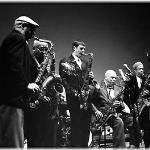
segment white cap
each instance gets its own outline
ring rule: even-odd
[[[15,20],[15,24],[21,21],[22,23],[22,21],[25,22],[26,22],[36,27],[39,27],[39,24],[38,24],[30,18],[26,16],[21,16]]]

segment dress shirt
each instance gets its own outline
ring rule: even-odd
[[[140,87],[141,89],[142,79],[140,77],[136,76],[137,81],[139,89]]]
[[[74,55],[73,56],[76,62],[80,68],[81,70],[81,63],[82,65],[81,59]]]
[[[108,94],[112,99],[115,98],[114,90],[114,86],[109,86],[106,81],[105,82],[107,89]]]

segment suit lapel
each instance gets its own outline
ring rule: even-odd
[[[76,69],[77,70],[81,70],[76,61],[75,60],[75,59],[71,54],[70,58],[72,65],[73,63]]]
[[[104,96],[105,96],[107,101],[108,101],[113,98],[110,97],[110,94],[108,93],[106,85],[104,81],[102,81],[100,87],[101,85],[101,89],[103,92]]]
[[[134,80],[135,86],[136,89],[140,89],[138,85],[138,82],[136,76],[134,76]]]

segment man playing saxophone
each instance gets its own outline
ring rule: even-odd
[[[133,68],[134,72],[132,73],[130,69],[126,66],[128,65],[124,65],[128,71],[130,73],[126,76],[128,76],[128,80],[126,81],[125,82],[124,99],[125,103],[129,106],[130,110],[131,113],[128,115],[126,115],[126,119],[128,119],[128,123],[127,124],[129,132],[130,138],[130,146],[131,148],[136,147],[136,148],[140,147],[141,140],[141,134],[139,126],[139,120],[138,122],[139,113],[140,109],[138,101],[139,101],[140,94],[143,88],[145,80],[144,73],[144,66],[141,62],[137,62],[133,64]]]
[[[64,86],[66,90],[67,101],[71,119],[71,147],[88,147],[88,142],[90,130],[91,106],[90,108],[90,106],[89,97],[87,100],[87,104],[88,102],[87,108],[83,107],[81,107],[83,103],[84,102],[86,103],[86,101],[83,101],[84,95],[86,95],[86,91],[85,90],[81,91],[82,88],[84,84],[85,78],[88,77],[88,82],[90,83],[93,78],[94,75],[91,71],[87,72],[88,66],[88,62],[80,58],[85,54],[85,43],[81,41],[74,41],[72,45],[72,49],[73,51],[70,56],[65,58],[60,61],[59,68],[59,73],[63,81]]]
[[[56,112],[58,104],[53,87],[54,83],[55,85],[53,76],[55,76],[56,78],[55,71],[55,54],[52,50],[53,44],[48,44],[52,42],[50,41],[36,38],[34,42],[33,53],[34,51],[33,56],[37,65],[37,67],[39,71],[35,79],[34,79],[38,84],[40,87],[41,93],[43,92],[44,99],[38,99],[38,103],[38,104],[35,103],[37,99],[33,97],[33,103],[31,100],[30,105],[31,109],[25,111],[25,122],[26,136],[28,144],[27,143],[28,148],[38,148],[42,147],[43,148],[56,147],[57,145],[57,137],[56,139],[58,122],[57,116],[57,112]],[[47,98],[48,100],[45,99]]]
[[[125,141],[124,128],[124,124],[122,120],[116,113],[124,109],[124,105],[121,99],[122,97],[122,89],[120,86],[116,85],[116,81],[117,77],[116,72],[112,70],[107,70],[105,73],[105,79],[101,81],[98,95],[96,99],[95,98],[93,102],[94,108],[96,118],[94,119],[99,119],[100,123],[100,124],[105,125],[105,123],[106,123],[112,127],[113,131],[113,147],[118,148],[125,148]],[[103,113],[103,117],[102,115]]]
[[[4,40],[1,45],[0,50],[0,59],[1,69],[3,73],[1,73],[0,82],[2,98],[0,104],[0,147],[11,148],[24,148],[24,132],[23,130],[24,114],[23,110],[26,109],[26,106],[28,94],[29,91],[34,91],[34,92],[39,90],[39,86],[32,82],[34,82],[32,79],[34,75],[33,74],[37,71],[33,72],[34,65],[36,66],[30,52],[28,44],[29,40],[34,37],[35,30],[39,25],[30,18],[26,16],[21,16],[15,20],[14,23],[13,29],[10,33]]]

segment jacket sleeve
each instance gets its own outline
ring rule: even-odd
[[[66,70],[65,66],[62,64],[67,62],[67,60],[66,59],[62,59],[59,64],[59,73],[62,79],[63,84],[67,92],[68,93],[72,93],[73,95],[77,92],[73,87],[68,84],[67,79],[68,78],[70,78],[70,76],[68,72]]]
[[[27,90],[28,81],[26,75],[25,68],[23,67],[27,64],[24,64],[25,57],[26,43],[22,36],[17,34],[14,34],[8,38],[5,43],[5,48],[3,48],[7,50],[7,52],[4,56],[8,62],[6,62],[6,67],[7,71],[6,76],[7,78],[6,85],[12,87],[12,89],[14,89],[14,91],[15,92],[11,94],[13,95],[15,96],[22,93]],[[11,86],[14,86],[14,88],[13,87]]]

